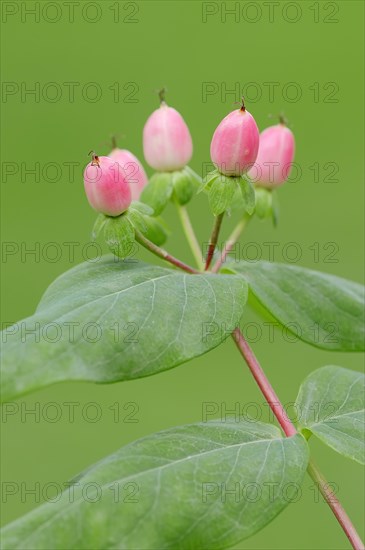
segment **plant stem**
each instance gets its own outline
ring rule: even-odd
[[[135,234],[137,242],[138,242],[148,250],[157,256],[179,268],[189,273],[196,274],[201,272],[188,265],[171,255],[165,250],[159,247],[146,238],[142,233],[135,229]]]
[[[285,434],[289,437],[298,433],[295,427],[290,420],[285,411],[276,393],[271,385],[258,361],[239,328],[236,328],[232,334],[234,340],[238,349],[245,360],[260,389],[283,430]],[[339,501],[330,488],[330,487],[323,475],[310,459],[307,470],[312,480],[317,484],[320,491],[342,528],[350,542],[354,550],[364,550],[364,545],[349,517]]]
[[[222,223],[224,215],[224,211],[216,217],[213,227],[210,239],[210,241],[207,253],[205,266],[205,270],[208,270],[212,261],[214,253],[218,239],[220,230]]]
[[[178,201],[175,201],[176,206],[181,222],[185,235],[193,255],[197,265],[199,269],[203,269],[203,261],[201,248],[199,244],[198,240],[196,236],[186,207],[179,204]]]
[[[236,328],[232,335],[237,347],[244,358],[261,391],[283,430],[288,437],[297,433],[297,431],[287,415],[277,395],[266,376],[263,370],[240,330],[239,328]]]
[[[323,476],[323,475],[313,461],[314,460],[310,460],[307,469],[308,474],[317,485],[322,495],[331,509],[341,526],[349,540],[352,546],[356,550],[364,550],[364,544],[346,512],[337,498],[331,489],[329,484]]]
[[[227,256],[233,248],[236,243],[237,242],[251,217],[246,214],[240,221],[236,226],[228,238],[226,242],[220,257],[215,264],[211,270],[213,273],[217,273],[225,261]]]

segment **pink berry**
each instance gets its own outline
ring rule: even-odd
[[[157,171],[174,171],[181,170],[190,160],[192,156],[193,148],[191,136],[188,128],[180,113],[173,108],[168,106],[163,100],[160,107],[151,114],[146,123],[143,130],[143,141],[144,155],[149,165]]]
[[[118,216],[128,209],[131,202],[131,192],[127,177],[118,163],[114,160],[106,156],[99,157],[93,153],[92,161],[86,166],[84,173],[84,185],[87,198],[91,206],[97,211],[106,215],[113,216]]]
[[[117,162],[123,170],[130,184],[132,200],[139,200],[142,191],[148,181],[146,173],[142,165],[135,155],[128,150],[122,149],[114,148],[109,155],[110,158]]]
[[[254,118],[249,112],[245,110],[244,103],[241,108],[230,113],[224,118],[215,130],[211,143],[210,152],[212,161],[221,173],[228,176],[239,176],[246,172],[252,166],[256,159],[259,145],[259,131]]]
[[[255,164],[249,172],[251,179],[255,182],[257,186],[264,187],[271,189],[279,186],[285,182],[289,176],[294,155],[295,149],[295,142],[293,132],[282,123],[266,128],[260,135],[259,152]]]

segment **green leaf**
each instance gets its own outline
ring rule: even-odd
[[[35,314],[2,332],[2,399],[7,400],[59,381],[82,380],[103,383],[134,379],[158,373],[177,366],[214,348],[222,342],[239,323],[247,297],[247,284],[240,275],[191,275],[163,267],[145,264],[132,259],[121,261],[114,257],[107,256],[94,262],[86,262],[67,272],[56,280],[45,293]]]
[[[172,177],[173,181],[174,194],[177,200],[180,205],[185,205],[190,201],[193,196],[195,188],[194,182],[188,172],[183,170],[174,172]]]
[[[63,493],[57,502],[44,504],[32,512],[4,528],[2,532],[3,547],[7,549],[86,549],[101,550],[106,548],[183,550],[204,548],[219,549],[230,547],[260,530],[279,514],[291,501],[296,501],[308,460],[308,445],[300,434],[283,440],[275,427],[256,422],[222,422],[214,421],[173,428],[144,438],[128,445],[92,467],[76,479],[74,485]]]
[[[141,202],[142,202],[148,205],[154,210],[154,214],[157,216],[163,211],[171,197],[173,191],[172,178],[172,173],[168,172],[156,172],[151,178],[149,182],[142,191],[141,198]]]
[[[109,249],[117,256],[121,258],[125,258],[130,255],[133,251],[135,239],[135,234],[134,229],[128,218],[128,214],[122,214],[121,216],[108,218],[104,226],[104,236]]]
[[[91,237],[93,241],[95,241],[99,235],[106,222],[108,218],[108,217],[103,214],[99,213],[97,217],[94,224]]]
[[[238,179],[239,184],[241,191],[243,202],[243,206],[246,212],[250,215],[254,212],[255,208],[256,197],[255,194],[255,190],[250,180],[247,176],[243,175],[242,177]]]
[[[318,348],[342,351],[364,351],[365,334],[364,329],[364,287],[357,283],[331,275],[295,266],[262,261],[256,262],[232,262],[227,265],[238,273],[242,274],[249,283],[250,290],[254,297],[288,332],[294,334],[300,339]]]
[[[209,200],[210,206],[214,215],[217,216],[222,213],[226,211],[230,206],[232,202],[235,192],[237,188],[237,182],[238,178],[221,175],[215,178],[209,189]]]
[[[326,366],[311,373],[305,380],[300,388],[296,403],[299,421],[299,427],[303,430],[308,430],[314,434],[327,445],[343,455],[363,464],[365,463],[365,377],[362,373],[335,366]]]

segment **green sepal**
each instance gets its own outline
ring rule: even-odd
[[[203,190],[208,191],[211,187],[212,183],[220,176],[221,176],[220,172],[216,169],[207,174],[202,180],[197,191],[197,194],[201,193]]]
[[[229,176],[222,174],[216,169],[209,173],[204,179],[199,188],[198,193],[204,190],[208,193],[211,208],[214,215],[218,215],[227,210],[237,210],[242,209],[250,215],[254,212],[255,206],[255,190],[250,180],[246,175],[238,176]]]
[[[101,213],[99,213],[96,219],[92,230],[91,237],[92,241],[95,241],[99,235],[106,222],[108,218],[108,217]]]
[[[170,233],[167,225],[164,220],[160,217],[145,217],[144,221],[147,229],[145,233],[141,230],[142,233],[151,241],[158,246],[163,245],[166,241]]]
[[[253,185],[250,179],[244,174],[239,179],[238,177],[238,182],[240,187],[244,210],[250,215],[252,215],[255,209],[256,199],[255,190]]]
[[[192,168],[187,165],[184,167],[184,171],[185,171],[190,175],[191,179],[196,186],[200,186],[201,182],[202,184],[202,179]]]
[[[272,219],[274,227],[277,227],[279,220],[279,215],[280,211],[279,207],[278,194],[274,191],[272,191]]]
[[[135,229],[139,231],[155,244],[160,245],[164,243],[169,235],[169,231],[166,224],[160,217],[153,217],[154,211],[149,206],[133,200],[126,214],[127,218]]]
[[[158,216],[164,209],[169,201],[172,197],[181,205],[187,204],[192,198],[201,183],[201,179],[189,166],[185,166],[183,169],[171,172],[157,172],[151,178],[148,184],[144,189],[141,196],[141,201],[146,204],[152,207],[155,216]]]
[[[209,196],[209,200],[210,206],[214,215],[217,216],[221,214],[231,207],[233,202],[234,196],[239,184],[238,182],[241,178],[226,176],[221,174],[216,178],[215,178],[208,191]]]
[[[157,216],[163,211],[172,195],[173,189],[173,172],[156,172],[151,178],[149,182],[142,191],[141,198],[141,202],[142,202],[150,206],[154,211],[154,215]]]
[[[145,234],[147,232],[147,228],[146,221],[147,216],[143,214],[138,210],[137,209],[129,208],[129,209],[126,215],[132,226],[139,231],[140,231]]]
[[[173,191],[174,197],[180,205],[185,205],[190,201],[193,196],[196,186],[195,182],[191,175],[187,170],[184,169],[180,171],[176,171],[172,173]]]
[[[129,207],[129,211],[132,210],[136,210],[142,214],[150,216],[154,216],[154,210],[148,205],[142,202],[136,201],[132,201],[130,206]]]
[[[117,217],[108,217],[104,226],[104,234],[105,240],[110,250],[117,256],[121,258],[125,258],[131,254],[135,240],[135,230],[129,218],[129,214],[125,213]]]
[[[129,218],[130,221],[136,230],[140,231],[144,236],[155,244],[159,246],[165,243],[169,235],[169,231],[166,224],[161,217],[156,217],[144,216],[137,212],[131,212]]]
[[[273,198],[272,191],[266,188],[256,187],[255,192],[256,197],[256,201],[255,212],[258,218],[263,219],[273,216]]]

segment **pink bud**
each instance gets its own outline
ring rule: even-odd
[[[182,169],[191,160],[193,148],[191,136],[188,128],[182,116],[173,108],[167,106],[163,101],[160,107],[152,113],[145,124],[143,132],[143,143],[144,153],[146,160],[151,167],[158,171],[174,171]]]
[[[99,157],[93,154],[92,162],[87,165],[84,172],[84,184],[85,190],[89,203],[95,210],[109,216],[118,216],[128,209],[131,202],[131,192],[127,178],[119,164],[114,160],[106,156]]]
[[[259,144],[259,131],[254,118],[243,106],[241,108],[230,113],[223,119],[216,129],[213,136],[211,144],[210,151],[212,161],[220,172],[228,176],[239,176],[246,172],[256,160]]]
[[[255,164],[249,172],[249,175],[258,186],[265,187],[270,189],[278,187],[286,181],[289,176],[294,155],[295,149],[295,143],[293,133],[283,124],[282,123],[266,128],[260,135],[259,151]]]
[[[135,155],[128,150],[115,148],[108,156],[120,165],[126,176],[130,185],[131,190],[132,200],[139,200],[142,190],[148,181],[144,168]]]

